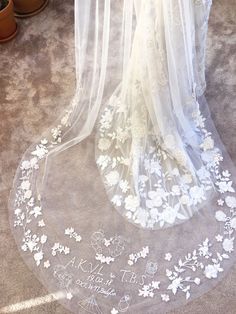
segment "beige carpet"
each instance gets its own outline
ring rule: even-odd
[[[75,83],[74,72],[73,29],[73,0],[66,1],[51,0],[50,5],[39,15],[26,20],[18,20],[20,31],[18,36],[10,43],[0,46],[0,191],[0,312],[7,306],[17,303],[25,307],[34,306],[16,313],[31,313],[35,314],[52,313],[64,314],[69,312],[56,302],[50,302],[50,297],[39,299],[49,294],[37,280],[24,263],[19,254],[9,228],[7,202],[15,170],[25,149],[39,136],[46,126],[50,125],[58,115],[62,107],[68,103],[73,94]],[[215,124],[235,164],[236,164],[236,54],[236,0],[214,0],[210,19],[207,55],[207,97]],[[225,279],[214,289],[200,298],[171,313],[178,314],[191,313],[196,314],[236,314],[236,265]],[[30,303],[21,303],[29,299]],[[5,308],[5,313],[12,308]]]

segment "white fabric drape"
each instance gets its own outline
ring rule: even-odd
[[[9,203],[11,228],[21,253],[27,264],[50,291],[60,289],[65,298],[59,301],[73,313],[157,313],[163,313],[199,296],[214,286],[230,268],[235,260],[234,241],[236,226],[235,168],[221,142],[210,116],[207,103],[203,95],[205,88],[205,45],[211,0],[75,0],[75,45],[77,85],[73,99],[54,126],[43,134],[41,140],[30,147],[24,155],[17,170]]]

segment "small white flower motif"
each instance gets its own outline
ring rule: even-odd
[[[160,282],[155,282],[153,281],[152,283],[147,285],[143,285],[142,289],[139,289],[139,296],[145,297],[143,298],[149,297],[153,298],[154,296],[154,290],[159,289],[159,286]]]
[[[14,211],[15,215],[20,215],[22,212],[22,210],[18,208]]]
[[[167,302],[171,301],[170,300],[170,298],[168,294],[161,294],[161,297],[162,301]]]
[[[105,176],[106,178],[106,182],[109,186],[113,186],[116,185],[119,181],[119,175],[118,171],[112,171]]]
[[[236,197],[231,196],[227,196],[225,199],[225,202],[228,207],[233,209],[236,208]]]
[[[212,137],[209,136],[205,138],[203,142],[200,146],[201,147],[202,147],[204,151],[210,150],[214,148],[214,139],[213,141]]]
[[[67,247],[65,247],[64,250],[65,255],[69,254],[70,253],[70,249]]]
[[[231,219],[230,222],[230,227],[234,229],[236,229],[236,217],[235,217]]]
[[[216,185],[218,185],[219,189],[220,194],[221,193],[230,192],[235,192],[235,191],[232,187],[232,183],[234,182],[230,181],[226,182],[227,181],[219,181],[221,182],[217,182]]]
[[[113,118],[111,110],[105,109],[105,113],[101,116],[101,120],[100,121],[102,130],[103,129],[109,129],[111,127],[111,123]]]
[[[183,205],[190,205],[191,200],[189,196],[185,194],[181,196],[180,199],[180,203]]]
[[[205,191],[203,186],[199,187],[200,186],[194,186],[192,187],[191,187],[189,192],[190,192],[191,199],[193,200],[193,204],[195,205],[202,202],[202,200],[205,200],[206,199],[205,195]]]
[[[186,155],[184,151],[180,149],[176,149],[178,150],[175,150],[174,156],[177,161],[179,164],[184,166],[185,164],[186,166],[187,159]]]
[[[120,195],[114,195],[112,199],[111,200],[111,201],[114,205],[119,207],[120,205],[121,207],[122,201],[122,196]]]
[[[59,253],[61,254],[64,253],[66,255],[70,253],[70,249],[68,247],[64,246],[59,243],[54,243],[54,244],[52,248],[52,256],[56,256],[58,252]]]
[[[66,295],[66,298],[69,300],[71,300],[73,297],[72,293],[70,292],[69,291]]]
[[[43,219],[39,221],[38,224],[39,227],[44,227],[45,225],[44,220]]]
[[[213,279],[217,278],[218,274],[218,272],[222,272],[223,270],[220,266],[220,264],[210,264],[206,266],[204,272],[205,276],[209,279],[210,279],[214,278]]]
[[[194,283],[197,285],[199,285],[201,282],[200,278],[196,277],[194,280]]]
[[[233,252],[234,248],[234,238],[229,239],[227,238],[225,239],[224,240],[222,246],[223,244],[223,248],[225,251],[230,253]]]
[[[140,207],[140,208],[137,209],[134,216],[135,217],[134,222],[141,225],[142,227],[146,227],[148,221],[149,215],[148,211]]]
[[[179,214],[180,204],[178,203],[173,207],[171,207],[169,206],[164,209],[162,213],[161,212],[159,216],[160,220],[160,225],[161,227],[165,224],[163,223],[173,224],[177,218],[183,220],[185,220],[187,217],[180,213]]]
[[[165,256],[165,260],[167,261],[171,261],[172,257],[173,256],[169,253],[166,253]]]
[[[35,151],[34,151],[30,154],[35,155],[40,159],[42,159],[48,152],[47,148],[43,145],[39,144],[41,145],[37,145]]]
[[[180,173],[179,172],[178,168],[174,168],[171,173],[172,173],[173,176],[177,176],[178,177]]]
[[[136,196],[130,195],[126,197],[125,200],[125,207],[126,209],[131,211],[134,212],[140,204],[139,198]]]
[[[21,185],[21,189],[25,190],[29,190],[30,186],[30,182],[27,180],[23,180],[25,181],[22,181]]]
[[[177,277],[177,278],[173,280],[171,284],[167,287],[168,290],[172,290],[172,293],[175,295],[176,294],[178,289],[180,288],[181,290],[182,286],[182,281],[184,280],[180,277]]]
[[[190,184],[192,181],[192,175],[190,174],[186,174],[182,176],[182,179],[185,184]]]
[[[223,176],[229,178],[231,175],[229,171],[228,170],[224,170],[222,173]]]
[[[42,211],[41,213],[42,208],[38,206],[34,207],[32,211],[29,212],[34,215],[35,219],[36,218],[41,215],[42,215]]]
[[[215,237],[217,241],[218,242],[222,242],[223,238],[223,236],[219,234],[216,236]]]
[[[138,260],[138,259],[142,258],[146,258],[148,256],[149,252],[149,247],[147,246],[145,247],[143,247],[142,250],[136,253],[133,253],[129,255],[129,258],[128,263],[130,266],[137,262]]]
[[[26,199],[30,199],[32,195],[32,191],[30,190],[26,190],[25,194],[24,195],[25,200]]]
[[[220,211],[216,211],[215,216],[216,220],[220,222],[224,222],[226,219],[227,218],[225,213],[223,211],[219,210]]]
[[[146,205],[148,208],[159,207],[163,204],[162,197],[162,195],[160,195],[159,191],[149,191],[148,194],[149,199],[146,200]]]
[[[109,139],[105,138],[100,138],[98,143],[98,147],[101,151],[105,151],[109,149],[111,145],[111,141]]]
[[[46,243],[47,239],[47,236],[46,235],[42,235],[40,241],[42,244]]]
[[[50,267],[50,263],[48,259],[47,261],[44,262],[44,268],[46,268],[46,269]]]
[[[151,284],[154,289],[159,289],[160,283],[160,281],[152,281],[152,284]]]
[[[74,231],[74,228],[70,227],[71,228],[66,228],[65,231],[65,235],[67,235],[71,238],[73,238],[77,241],[75,242],[79,242],[83,239],[82,238],[78,233]]]
[[[42,259],[43,259],[43,255],[44,255],[42,251],[40,251],[34,254],[34,260],[36,261],[36,265],[39,266]]]
[[[115,259],[114,258],[109,256],[105,256],[102,254],[97,253],[95,257],[95,259],[99,261],[103,264],[104,264],[104,263],[109,265],[112,261],[113,263]]]
[[[22,162],[21,167],[22,170],[27,170],[31,168],[31,163],[27,160],[26,160]]]
[[[202,181],[207,179],[211,176],[210,172],[205,168],[207,167],[202,166],[201,168],[197,170],[197,174],[200,180]]]
[[[35,204],[35,202],[34,197],[31,197],[27,204],[29,207],[33,207]]]
[[[176,195],[177,196],[181,194],[180,187],[177,185],[173,185],[171,190],[173,195]]]
[[[41,144],[44,145],[46,145],[48,142],[46,138],[45,138],[41,140]]]
[[[209,250],[210,246],[211,248],[211,243],[210,243],[208,238],[206,238],[203,242],[203,243],[199,245],[199,250],[198,248],[199,254],[199,255],[205,257],[207,260],[212,254]]]
[[[62,125],[66,126],[70,125],[68,123],[69,117],[69,113],[67,113],[63,118],[62,116],[61,123]]]
[[[111,161],[111,158],[107,155],[100,155],[96,162],[97,162],[97,165],[100,166],[101,170],[103,170],[108,166]]]
[[[61,125],[59,125],[55,128],[51,129],[52,136],[54,139],[56,141],[60,143],[61,141],[61,133],[62,133],[61,129]]]
[[[111,311],[111,314],[118,314],[119,313],[118,310],[117,311],[114,307]]]
[[[129,184],[127,180],[121,180],[119,184],[120,187],[123,193],[125,193],[130,189]]]
[[[106,247],[110,246],[113,239],[114,238],[109,238],[111,239],[104,239],[104,244]]]
[[[31,157],[30,163],[31,167],[35,169],[38,169],[39,168],[38,164],[38,160],[37,157],[33,157],[32,159]]]
[[[224,204],[224,200],[220,199],[218,200],[217,201],[217,202],[219,206],[223,206]]]

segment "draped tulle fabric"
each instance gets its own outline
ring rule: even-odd
[[[76,0],[75,5],[75,45],[77,86],[74,97],[54,126],[43,134],[40,139],[27,150],[17,170],[9,203],[11,227],[17,243],[27,264],[41,281],[59,300],[62,304],[74,313],[158,313],[164,313],[197,297],[215,286],[235,261],[234,241],[236,225],[235,168],[226,151],[213,124],[204,95],[205,87],[205,49],[208,19],[211,5],[211,0]]]

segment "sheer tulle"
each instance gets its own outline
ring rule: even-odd
[[[165,312],[206,292],[218,282],[234,262],[234,235],[236,227],[236,201],[234,185],[235,169],[215,129],[203,94],[205,87],[205,45],[207,25],[211,2],[204,0],[133,0],[115,1],[114,0],[75,1],[75,43],[77,86],[74,98],[59,120],[24,155],[17,171],[9,203],[11,226],[17,243],[27,264],[50,291],[60,290],[63,304],[74,313],[145,313]]]

